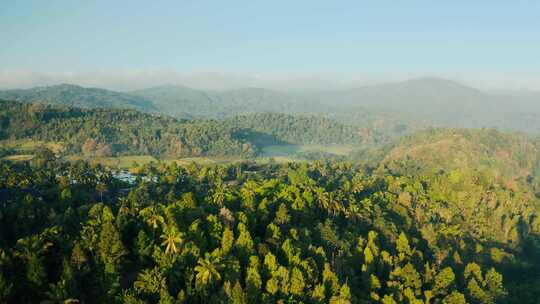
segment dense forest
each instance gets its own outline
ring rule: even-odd
[[[65,154],[81,154],[91,156],[105,156],[147,154],[162,157],[179,157],[209,155],[214,156],[230,155],[248,157],[256,155],[261,147],[271,144],[282,143],[292,144],[313,143],[321,144],[342,143],[357,145],[377,142],[377,134],[364,130],[363,134],[357,127],[343,125],[335,121],[318,116],[294,116],[268,113],[238,116],[224,121],[203,119],[193,120],[179,120],[166,116],[144,113],[126,109],[87,109],[53,106],[41,103],[24,103],[0,101],[0,139],[17,139],[30,138],[34,140],[63,143],[66,148]],[[257,122],[265,122],[265,127],[257,127]]]
[[[364,134],[361,129],[350,125],[345,125],[324,117],[311,115],[293,115],[273,113],[255,113],[253,114],[239,115],[224,121],[224,125],[248,130],[256,132],[254,137],[249,139],[261,145],[285,143],[304,144],[332,144],[347,143],[351,144],[374,143],[379,137],[366,131]],[[259,133],[265,135],[260,137]]]
[[[182,156],[203,155],[221,155],[234,154],[248,156],[254,154],[254,147],[234,133],[238,130],[223,127],[215,121],[179,121],[172,118],[141,113],[134,110],[94,109],[85,109],[66,107],[56,107],[40,103],[23,104],[14,102],[0,102],[3,103],[0,112],[1,130],[0,137],[8,139],[30,138],[36,140],[58,142],[62,143],[67,148],[66,153],[71,154],[80,154],[92,156],[103,156],[139,154]]]
[[[115,178],[114,173],[100,166],[91,167],[86,162],[62,163],[45,151],[28,163],[2,163],[0,173],[0,302],[101,303],[480,303],[536,303],[540,257],[538,200],[525,183],[511,188],[471,168],[435,172],[431,175],[399,175],[381,167],[372,169],[345,163],[326,163],[322,162],[260,165],[248,163],[214,166],[151,165],[140,168],[138,178],[131,185]]]

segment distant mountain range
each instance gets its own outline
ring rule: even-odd
[[[260,88],[246,88],[221,91],[213,90],[200,90],[182,86],[162,86],[131,92],[132,94],[152,101],[157,108],[166,113],[170,113],[179,116],[189,115],[205,117],[219,118],[226,117],[241,113],[260,112],[279,112],[283,113],[290,112],[294,107],[294,112],[306,112],[295,106],[295,97],[288,93]]]
[[[310,90],[299,92],[279,91],[260,88],[249,88],[225,90],[207,90],[195,89],[183,86],[162,86],[125,93],[68,85],[63,85],[21,90],[0,91],[0,99],[14,100],[23,102],[36,101],[84,107],[102,107],[133,108],[147,112],[158,112],[181,118],[203,117],[208,118],[225,118],[240,114],[260,112],[295,113],[306,113],[326,115],[344,122],[361,126],[403,128],[420,125],[427,125],[449,127],[492,127],[540,133],[540,93],[515,94],[489,93],[449,80],[436,78],[421,78],[406,81],[367,86],[344,90]]]
[[[51,104],[76,107],[85,108],[129,108],[147,112],[157,110],[153,103],[140,97],[129,94],[108,90],[96,88],[87,88],[75,85],[67,84],[61,84],[59,85],[33,88],[29,89],[11,90],[0,91],[0,99],[23,102],[41,102]]]

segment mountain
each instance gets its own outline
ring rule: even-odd
[[[96,88],[89,88],[68,84],[61,84],[52,86],[31,88],[31,89],[10,90],[0,91],[0,99],[24,102],[44,102],[44,103],[85,108],[130,108],[148,112],[157,110],[152,103],[140,97],[118,92]]]
[[[25,102],[40,101],[57,104],[84,107],[100,107],[131,108],[148,112],[158,112],[178,118],[229,118],[241,114],[264,112],[295,114],[313,114],[324,115],[339,121],[357,126],[380,130],[387,133],[391,137],[399,136],[430,126],[464,128],[493,128],[522,131],[530,133],[540,133],[540,94],[533,92],[527,94],[486,92],[449,80],[437,78],[420,78],[406,81],[365,86],[352,89],[338,90],[279,91],[260,88],[245,88],[225,90],[211,90],[195,89],[184,86],[163,86],[134,91],[128,94],[106,90],[68,85],[62,85],[24,90],[0,91],[0,98]]]
[[[201,117],[220,118],[233,116],[237,114],[259,112],[289,112],[292,97],[285,93],[259,88],[245,88],[230,90],[219,91],[215,90],[200,90],[194,89],[184,86],[162,86],[131,92],[132,94],[152,101],[155,106],[162,112],[171,114],[178,117],[182,117],[189,115]]]
[[[211,90],[198,90],[180,86],[156,87],[131,93],[149,100],[162,112],[182,117],[188,114],[196,116],[218,118],[234,116],[238,114],[259,112],[300,113],[322,114],[360,126],[375,127],[390,123],[392,129],[416,129],[427,126],[455,127],[459,128],[468,127],[476,128],[491,127],[535,133],[540,133],[540,94],[507,94],[486,92],[449,80],[437,78],[421,78],[406,81],[373,85],[344,90],[311,90],[298,92],[278,91],[259,88],[249,88],[219,91]]]
[[[311,95],[311,100],[318,104],[328,104],[332,101],[337,109],[351,111],[357,107],[397,112],[414,118],[421,121],[425,121],[432,125],[446,127],[471,127],[475,128],[492,127],[539,133],[540,129],[540,121],[536,118],[540,112],[540,95],[530,95],[526,96],[505,94],[491,94],[450,80],[435,78],[422,78],[399,82],[367,86],[354,89],[319,93]]]

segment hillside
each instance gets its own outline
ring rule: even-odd
[[[222,118],[244,113],[263,112],[288,112],[291,107],[291,97],[285,93],[259,88],[249,88],[219,91],[213,90],[198,90],[183,86],[163,86],[130,92],[134,95],[140,96],[151,101],[160,111],[178,116],[187,114],[200,117],[218,118]]]
[[[420,78],[401,82],[387,83],[367,86],[351,89],[311,94],[309,100],[321,106],[329,103],[334,104],[335,109],[350,111],[356,107],[363,107],[371,110],[375,109],[400,113],[410,117],[417,121],[424,121],[433,126],[465,128],[470,127],[474,128],[491,127],[535,133],[540,133],[540,123],[536,118],[540,112],[540,94],[514,94],[488,93],[450,80],[435,78]]]
[[[182,121],[170,117],[153,115],[131,110],[99,109],[87,109],[51,106],[38,103],[20,103],[16,102],[0,101],[0,139],[29,139],[47,142],[58,142],[66,147],[65,153],[93,156],[136,155],[152,155],[162,157],[180,157],[210,155],[228,155],[249,156],[254,154],[255,147],[238,136],[235,129],[221,126],[218,122],[202,120],[196,121]]]
[[[147,112],[156,110],[152,103],[142,98],[128,94],[97,88],[87,88],[75,85],[65,84],[51,86],[39,87],[23,90],[10,90],[0,91],[0,99],[17,101],[22,102],[42,102],[50,104],[86,108],[129,108]]]
[[[255,135],[251,140],[261,145],[280,144],[344,144],[357,145],[370,143],[374,143],[378,138],[371,138],[366,134],[362,134],[360,128],[349,125],[342,124],[334,120],[322,116],[308,115],[293,115],[274,113],[255,113],[236,116],[222,121],[226,125],[233,126],[237,128],[250,130]]]
[[[515,179],[520,179],[540,175],[540,141],[536,138],[520,133],[506,133],[491,129],[432,129],[407,136],[391,147],[382,161],[384,165],[397,170],[415,170],[415,164],[429,165],[429,167],[450,170],[468,168],[474,168],[490,170],[497,176]],[[423,167],[417,167],[420,171]]]
[[[133,110],[107,109],[87,109],[54,106],[38,103],[25,103],[0,101],[0,139],[29,139],[46,142],[61,142],[67,149],[65,153],[74,154],[112,156],[125,155],[151,155],[157,157],[222,156],[248,157],[256,155],[264,146],[280,144],[298,145],[305,144],[335,144],[360,145],[378,143],[378,135],[367,130],[363,133],[356,127],[348,126],[326,118],[317,116],[294,116],[283,114],[264,113],[240,116],[225,120],[180,120],[167,116],[154,115]]]
[[[517,94],[489,93],[449,80],[437,78],[420,78],[401,82],[387,83],[343,90],[309,90],[298,92],[282,92],[258,88],[215,91],[211,90],[198,90],[180,86],[159,87],[134,92],[132,93],[152,101],[160,111],[180,115],[188,114],[206,117],[228,117],[241,113],[266,112],[291,113],[314,113],[328,115],[348,120],[354,117],[369,115],[368,120],[379,120],[386,121],[394,126],[404,125],[416,130],[419,126],[429,125],[447,127],[491,127],[535,133],[540,133],[540,94]],[[366,126],[367,121],[360,121],[356,123]]]

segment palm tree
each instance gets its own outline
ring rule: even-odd
[[[144,220],[148,225],[148,226],[152,228],[152,235],[154,241],[156,238],[157,229],[161,226],[159,225],[164,225],[165,223],[164,217],[163,217],[161,208],[159,206],[151,206],[141,210],[139,214],[144,218]]]
[[[220,257],[212,255],[207,253],[203,259],[199,258],[198,265],[194,268],[197,273],[195,278],[196,280],[196,286],[201,289],[211,285],[221,280],[221,276],[219,272],[223,266],[222,262]]]
[[[144,217],[147,224],[154,230],[158,228],[160,224],[164,224],[164,219],[157,208],[155,206],[151,206],[142,210],[140,214]]]
[[[108,191],[107,186],[105,183],[101,183],[101,182],[96,185],[96,190],[100,195],[100,202],[103,203],[103,194]]]
[[[163,239],[162,246],[166,246],[165,252],[168,254],[174,253],[175,254],[179,252],[182,245],[184,241],[182,237],[184,235],[178,231],[175,227],[171,227],[166,229],[164,234],[160,237]]]
[[[329,212],[330,202],[330,198],[328,194],[323,188],[319,187],[318,186],[315,190],[315,193],[317,197],[318,202],[321,208]]]
[[[258,186],[254,181],[248,180],[247,183],[246,181],[240,191],[242,200],[244,203],[244,205],[251,209],[252,208],[254,208],[254,206],[256,195],[256,190]]]
[[[228,194],[223,184],[222,183],[218,183],[215,188],[214,193],[212,196],[212,202],[219,206],[222,207],[226,199]]]

